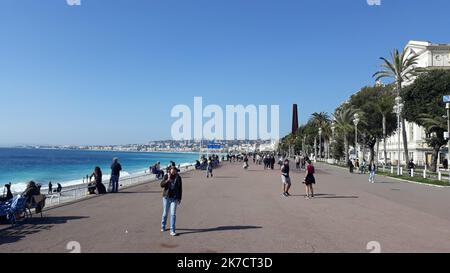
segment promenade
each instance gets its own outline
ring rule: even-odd
[[[272,171],[250,163],[249,171],[243,170],[240,163],[225,163],[220,168],[215,170],[213,179],[207,179],[204,172],[194,171],[183,174],[183,200],[177,214],[177,231],[180,236],[172,237],[167,233],[160,232],[162,190],[157,182],[131,187],[117,194],[109,194],[50,209],[44,212],[44,218],[35,217],[26,223],[13,228],[4,225],[0,225],[0,252],[67,252],[67,242],[76,241],[80,243],[82,252],[262,252],[358,252],[367,253],[367,242],[375,241],[380,243],[382,252],[450,252],[450,188],[442,188],[406,183],[378,176],[375,184],[368,184],[366,175],[349,174],[346,170],[327,165],[316,164],[316,199],[310,200],[304,199],[304,186],[300,183],[303,173],[297,173],[291,165],[293,183],[290,197],[282,197],[281,192],[281,182],[278,166]]]

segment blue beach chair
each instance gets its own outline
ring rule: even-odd
[[[12,225],[15,225],[17,221],[17,218],[29,218],[31,213],[30,214],[27,210],[27,206],[26,204],[27,198],[20,195],[16,195],[13,199],[7,201],[0,204],[0,216],[6,216],[6,217]]]

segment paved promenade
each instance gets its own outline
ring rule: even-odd
[[[400,182],[387,178],[377,177],[375,184],[369,184],[365,175],[350,175],[346,170],[326,165],[317,165],[316,199],[310,200],[304,199],[304,186],[300,182],[303,175],[294,171],[291,197],[282,197],[279,169],[270,172],[252,164],[247,172],[237,163],[224,163],[221,168],[215,170],[215,179],[206,179],[205,173],[196,171],[183,174],[183,201],[177,215],[177,227],[178,237],[170,237],[168,233],[160,233],[161,201],[161,189],[158,183],[150,183],[126,189],[122,192],[93,198],[46,211],[44,219],[34,218],[27,223],[13,228],[4,225],[0,226],[0,252],[66,252],[67,242],[76,241],[80,243],[82,252],[307,252],[366,252],[367,242],[374,241],[381,243],[381,252],[450,252],[450,188],[439,188]]]

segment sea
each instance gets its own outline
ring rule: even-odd
[[[56,188],[56,183],[60,183],[63,187],[83,183],[83,179],[87,175],[91,175],[95,167],[99,166],[104,174],[104,178],[110,174],[110,166],[114,157],[118,157],[123,169],[121,177],[142,173],[148,170],[150,166],[160,161],[162,167],[169,165],[171,160],[177,163],[175,164],[185,165],[193,163],[199,158],[199,153],[177,153],[155,152],[130,152],[75,150],[43,149],[29,148],[0,148],[0,188],[3,188],[4,184],[12,182],[12,192],[22,192],[25,188],[27,182],[32,181],[39,183],[45,188],[48,184],[50,180]]]

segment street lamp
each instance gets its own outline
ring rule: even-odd
[[[322,136],[321,138],[322,134],[322,128],[319,128],[319,158],[322,158]]]
[[[355,157],[358,158],[358,148],[357,150],[358,142],[358,134],[357,127],[360,121],[359,116],[359,115],[360,114],[356,113],[354,114],[354,118],[353,122],[355,126]]]
[[[334,152],[333,150],[335,142],[335,132],[336,126],[334,121],[332,121],[331,126],[332,134],[331,147],[331,153],[330,150],[329,151],[328,158],[330,157],[330,153],[334,156]]]
[[[397,175],[400,175],[400,163],[401,159],[400,136],[401,125],[400,120],[400,116],[402,112],[404,105],[402,102],[402,101],[401,97],[397,96],[395,99],[395,104],[393,108],[394,112],[397,116],[397,123],[398,143],[398,154],[397,171]]]

